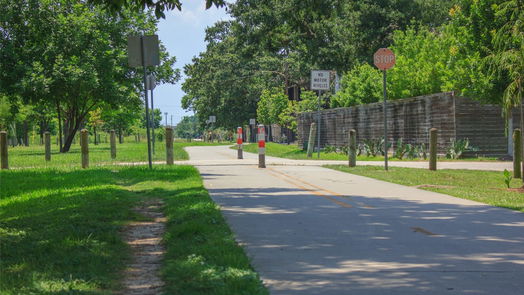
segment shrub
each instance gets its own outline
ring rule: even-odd
[[[478,151],[478,148],[473,147],[469,145],[469,139],[464,139],[457,140],[453,139],[452,138],[450,142],[450,146],[447,150],[446,157],[450,159],[460,159],[465,151]]]

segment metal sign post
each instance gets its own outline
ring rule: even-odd
[[[211,142],[213,142],[213,130],[214,124],[216,121],[216,116],[212,115],[210,116],[209,117],[208,122],[210,123],[211,127]]]
[[[384,128],[384,146],[385,166],[385,170],[388,171],[388,143],[387,120],[387,91],[386,86],[387,78],[386,73],[387,69],[389,69],[394,66],[395,62],[395,55],[390,49],[386,48],[380,48],[374,55],[374,63],[376,67],[383,71],[383,93],[384,101],[383,106]]]
[[[320,113],[321,105],[321,90],[330,90],[330,71],[326,70],[311,70],[311,90],[318,90],[317,122],[317,146],[318,150],[317,153],[317,157],[320,158],[320,143],[321,117]]]
[[[147,66],[154,66],[159,65],[160,61],[159,56],[159,50],[158,35],[152,35],[150,36],[128,36],[128,62],[130,67],[142,67],[143,69],[144,96],[146,127],[146,131],[148,146],[148,160],[149,168],[152,169],[151,140],[149,125],[150,124],[149,115],[149,109],[147,85]]]
[[[246,139],[250,141],[248,142],[255,142],[256,132],[255,134],[254,129],[256,125],[256,120],[255,118],[251,118],[249,119],[250,131],[250,138],[248,138]]]
[[[155,145],[156,141],[155,132],[154,133],[155,129],[154,108],[154,104],[153,91],[156,86],[155,76],[151,74],[150,73],[147,77],[147,82],[146,86],[151,92],[151,120],[150,120],[152,135],[152,153],[155,154]]]

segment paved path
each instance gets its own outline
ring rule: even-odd
[[[258,155],[244,152],[244,160],[240,162],[231,163],[230,159],[236,159],[236,151],[229,149],[229,146],[214,146],[212,154],[201,154],[195,157],[190,157],[190,161],[176,161],[177,164],[185,164],[198,166],[203,165],[257,165],[258,161]],[[482,162],[460,161],[452,162],[438,162],[438,169],[456,169],[483,170],[504,171],[504,169],[513,170],[512,162]],[[267,165],[320,166],[334,164],[346,165],[348,161],[330,160],[294,160],[267,156],[266,161]],[[428,161],[390,161],[388,166],[397,167],[420,168],[428,168]],[[358,161],[356,165],[383,166],[383,161]],[[195,150],[191,147],[187,150]]]
[[[252,160],[256,155],[246,154],[247,160],[236,160],[236,151],[221,147],[188,147],[187,150],[201,172],[207,189],[218,204],[240,243],[244,246],[254,266],[273,295],[344,294],[520,294],[524,288],[524,214],[453,197],[340,172],[316,166],[270,166],[266,169],[258,169]]]

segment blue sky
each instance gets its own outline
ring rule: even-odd
[[[186,1],[182,1],[182,11],[167,11],[165,19],[161,20],[158,25],[158,34],[161,41],[166,47],[171,56],[176,56],[177,60],[176,67],[182,69],[185,64],[191,63],[192,58],[205,50],[206,45],[204,41],[205,31],[206,27],[212,26],[217,21],[230,19],[223,8],[218,9],[214,6],[207,10],[205,10],[205,0],[190,0]],[[157,86],[154,91],[154,106],[161,109],[162,113],[168,112],[168,124],[170,124],[170,116],[173,115],[173,124],[179,123],[183,116],[192,114],[184,111],[181,107],[181,99],[184,93],[181,89],[181,85],[185,78],[183,75],[182,78],[177,84],[173,85],[166,84]],[[164,115],[161,123],[164,124]]]

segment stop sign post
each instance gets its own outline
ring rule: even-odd
[[[386,48],[379,48],[374,55],[374,65],[379,69],[383,71],[383,92],[384,100],[383,105],[384,127],[384,146],[385,166],[385,170],[388,171],[388,157],[387,150],[388,152],[387,121],[387,97],[386,82],[387,80],[386,71],[395,65],[396,59],[394,53],[390,49]]]

